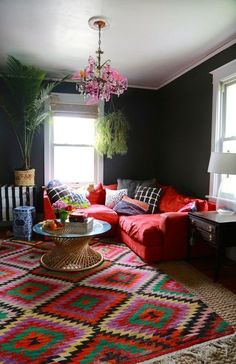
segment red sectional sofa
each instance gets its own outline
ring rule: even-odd
[[[188,204],[194,202],[198,211],[215,210],[215,205],[207,201],[186,196],[179,194],[172,186],[165,186],[162,193],[159,204],[159,212],[154,214],[147,214],[127,216],[120,216],[112,209],[105,206],[105,187],[109,189],[115,189],[118,185],[102,186],[100,183],[87,197],[91,204],[85,211],[89,216],[109,222],[112,228],[109,234],[119,239],[129,247],[144,261],[149,263],[186,258],[187,252],[188,228]],[[54,219],[55,217],[49,198],[45,189],[43,196],[44,206],[44,219]]]

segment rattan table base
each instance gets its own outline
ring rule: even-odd
[[[103,260],[103,256],[98,252],[93,249],[88,245],[91,239],[90,237],[80,238],[71,238],[53,237],[53,240],[56,244],[55,248],[41,257],[41,263],[45,268],[56,271],[81,271],[89,269],[98,266]]]

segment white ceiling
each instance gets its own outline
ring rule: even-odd
[[[122,74],[128,77],[129,85],[138,87],[151,88],[158,88],[201,61],[207,56],[236,42],[236,0],[231,0],[0,0],[0,65],[4,65],[8,54],[12,55],[24,62],[36,65],[44,69],[51,75],[60,72],[69,73],[82,68],[86,65],[89,54],[94,56],[97,48],[98,32],[88,27],[88,19],[93,16],[103,15],[110,19],[110,28],[102,32],[102,47],[104,51],[103,60],[111,59],[111,66],[118,69]]]

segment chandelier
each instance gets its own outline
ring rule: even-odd
[[[93,29],[98,30],[98,48],[96,52],[97,54],[97,61],[90,55],[88,59],[88,64],[84,70],[77,71],[71,78],[77,81],[76,86],[76,90],[81,94],[88,97],[88,104],[92,104],[96,103],[101,99],[109,101],[112,94],[119,95],[123,94],[124,91],[127,90],[128,84],[127,78],[122,76],[118,71],[110,67],[110,60],[106,60],[105,62],[101,63],[101,57],[104,52],[101,49],[101,30],[107,28],[109,25],[107,18],[93,17],[88,20],[89,26]]]

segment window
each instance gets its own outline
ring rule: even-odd
[[[213,109],[212,132],[212,151],[219,152],[225,152],[236,153],[236,60],[231,62],[211,72],[213,76]],[[224,188],[227,189],[223,191],[225,198],[229,199],[236,200],[236,175],[231,175],[227,178],[228,182]],[[218,191],[222,178],[227,177],[223,175],[212,174],[210,180],[210,196],[217,196]]]
[[[103,168],[102,158],[98,156],[94,148],[95,134],[95,122],[98,116],[98,105],[85,105],[83,99],[80,95],[62,94],[53,94],[51,103],[53,112],[52,121],[45,125],[45,184],[52,179],[56,179],[68,183],[74,183],[82,185],[92,183],[102,182]]]

